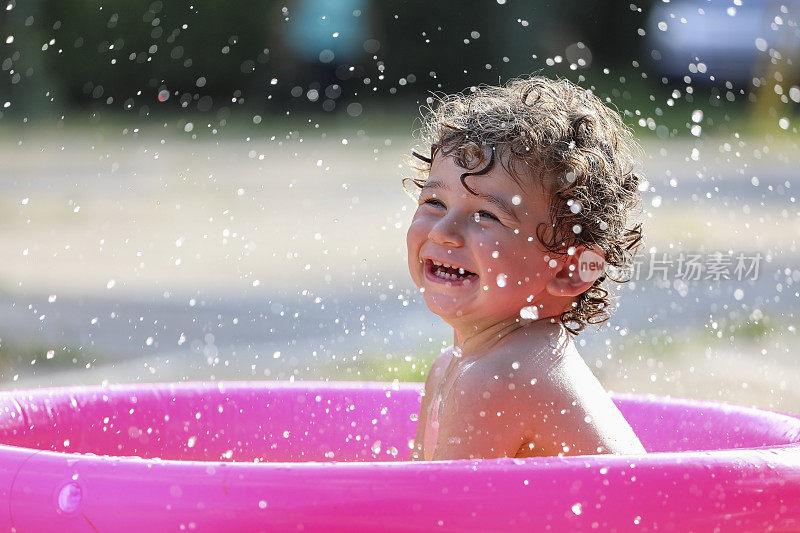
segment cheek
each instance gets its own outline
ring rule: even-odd
[[[530,257],[534,256],[536,248],[521,238],[511,237],[490,231],[484,230],[477,235],[473,242],[476,256],[479,257],[484,264],[490,267],[505,265],[509,265],[520,263],[527,263]]]
[[[410,251],[414,246],[417,246],[421,243],[424,233],[419,220],[415,217],[412,221],[408,229],[406,237],[407,245]]]
[[[498,245],[493,242],[486,255],[488,258],[486,264],[492,268],[493,273],[506,273],[508,285],[521,286],[538,285],[542,280],[547,278],[550,269],[545,258],[549,254],[536,241],[528,242],[526,238],[506,240]],[[494,258],[491,254],[493,250],[498,250],[498,257]]]
[[[501,252],[503,248],[503,241],[500,239],[490,231],[480,229],[476,231],[472,241],[472,246],[475,251],[474,253],[483,260],[490,262],[496,260],[492,256],[493,252],[496,251]]]

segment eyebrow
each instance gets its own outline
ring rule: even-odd
[[[478,197],[483,199],[494,205],[516,221],[520,222],[510,205],[502,199],[494,196],[480,193],[476,193]],[[451,192],[451,187],[442,181],[432,178],[426,182],[423,188],[424,190],[437,189],[443,189]]]

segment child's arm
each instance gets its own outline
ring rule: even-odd
[[[452,346],[442,352],[434,361],[430,369],[426,380],[418,418],[418,422],[414,445],[409,458],[410,461],[419,460],[424,460],[424,451],[423,447],[425,430],[427,423],[427,415],[429,406],[439,382],[449,362],[452,355]]]

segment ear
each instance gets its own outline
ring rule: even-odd
[[[554,296],[575,297],[589,289],[599,277],[603,275],[605,266],[604,255],[600,249],[588,249],[583,246],[578,246],[573,255],[566,255],[558,271],[549,281],[546,286],[548,293]]]

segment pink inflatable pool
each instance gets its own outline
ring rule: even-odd
[[[645,456],[588,456],[559,458],[405,462],[417,423],[411,417],[418,412],[421,384],[288,382],[134,385],[0,393],[0,530],[17,532],[240,531],[508,532],[513,531],[800,531],[800,418],[765,411],[714,403],[617,394],[614,399],[650,453]]]

